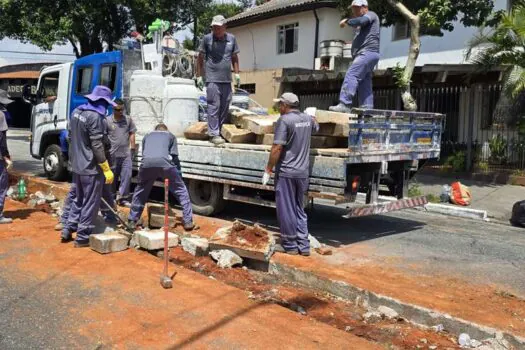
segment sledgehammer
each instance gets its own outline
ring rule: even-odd
[[[160,283],[163,288],[167,289],[172,288],[172,278],[168,274],[168,263],[169,259],[168,252],[168,242],[169,220],[169,201],[168,203],[169,195],[169,179],[165,178],[164,183],[165,194],[164,203],[165,214],[164,221],[164,269],[160,279]]]

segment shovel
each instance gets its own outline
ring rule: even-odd
[[[172,283],[172,278],[168,274],[168,263],[169,259],[168,252],[168,242],[169,220],[169,204],[168,200],[169,192],[169,179],[165,178],[164,183],[165,194],[164,203],[165,210],[164,225],[164,269],[160,279],[160,283],[163,288],[167,289],[172,288],[173,284]]]
[[[129,227],[128,225],[118,214],[105,200],[104,198],[101,198],[101,202],[107,207],[123,226],[126,231],[132,234],[134,233],[134,227]]]

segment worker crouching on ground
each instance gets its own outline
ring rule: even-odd
[[[190,231],[194,228],[192,208],[188,192],[183,180],[181,172],[177,167],[179,163],[178,154],[177,141],[174,135],[168,131],[167,126],[162,123],[156,126],[155,131],[151,132],[144,136],[142,143],[142,163],[139,170],[138,179],[139,181],[135,189],[132,201],[130,214],[128,219],[130,227],[135,227],[141,216],[150,193],[155,181],[160,178],[169,180],[169,190],[177,199],[182,207],[183,215],[183,226],[186,231]]]
[[[307,193],[309,184],[309,159],[311,135],[319,130],[319,126],[314,117],[302,113],[298,110],[299,100],[295,94],[285,92],[280,98],[274,101],[279,103],[280,117],[276,123],[274,141],[263,179],[264,186],[268,183],[272,170],[275,165],[275,182],[276,206],[281,235],[281,247],[277,246],[275,250],[294,255],[300,254],[306,256],[310,255],[309,234],[307,224],[307,216],[304,210],[305,197]]]
[[[339,104],[328,109],[331,111],[345,113],[350,113],[354,96],[358,94],[360,108],[373,108],[373,92],[372,85],[373,71],[379,60],[380,56],[379,52],[380,44],[380,21],[376,13],[369,11],[367,0],[354,0],[351,7],[353,15],[352,19],[343,19],[340,23],[341,28],[347,25],[355,28],[359,28],[359,32],[353,41],[352,46],[352,51],[353,61],[346,74],[340,93]]]
[[[239,59],[238,57],[239,49],[236,38],[231,34],[226,32],[226,21],[223,16],[218,15],[213,18],[211,25],[212,29],[212,33],[205,35],[202,40],[199,49],[197,77],[197,85],[202,89],[204,82],[202,74],[204,71],[204,61],[205,63],[206,89],[207,99],[208,129],[208,134],[212,143],[218,145],[226,142],[220,135],[222,125],[229,123],[229,109],[232,98],[232,76],[231,69],[233,65],[237,87],[240,83],[239,66]]]
[[[94,227],[93,222],[98,214],[104,184],[113,184],[114,176],[105,154],[104,138],[105,130],[104,119],[109,105],[116,106],[112,99],[112,93],[110,89],[104,86],[96,86],[90,94],[86,96],[88,102],[76,108],[72,113],[68,128],[70,139],[70,158],[73,175],[73,179],[76,189],[76,197],[72,205],[67,223],[62,232],[63,241],[71,240],[71,233],[77,232],[75,247],[89,247],[89,239]],[[74,216],[78,216],[78,226],[73,228]]]
[[[7,132],[8,128],[7,121],[7,112],[3,106],[14,102],[8,98],[8,93],[4,90],[0,90],[0,224],[8,224],[12,222],[12,218],[7,218],[3,216],[3,212],[5,200],[9,186],[8,176],[8,172],[12,167],[13,163],[12,163],[7,144]]]

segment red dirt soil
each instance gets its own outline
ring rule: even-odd
[[[57,221],[47,214],[30,209],[19,203],[7,200],[5,215],[15,219],[12,224],[2,226],[0,233],[0,254],[4,255],[0,262],[0,270],[9,271],[9,281],[22,283],[29,276],[42,282],[42,287],[50,282],[57,286],[66,286],[73,283],[79,288],[87,290],[93,288],[99,292],[88,303],[68,305],[67,313],[74,316],[81,325],[73,331],[107,348],[164,348],[168,347],[200,349],[217,348],[242,348],[267,349],[269,338],[273,344],[286,344],[287,348],[315,349],[321,348],[340,349],[381,349],[378,345],[333,328],[275,305],[251,301],[247,297],[245,292],[183,268],[170,266],[170,272],[177,271],[173,289],[165,290],[158,284],[163,262],[147,253],[133,250],[107,255],[101,255],[89,249],[74,249],[71,244],[60,244],[58,233],[52,230]]]

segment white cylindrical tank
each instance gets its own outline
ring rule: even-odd
[[[138,70],[133,72],[130,83],[130,109],[129,113],[135,123],[137,128],[136,139],[139,146],[144,135],[153,130],[158,123],[163,122],[162,108],[165,86],[165,78],[160,75],[148,70]]]
[[[163,110],[164,122],[175,136],[183,136],[184,130],[190,125],[199,121],[199,101],[200,91],[196,88],[193,80],[180,78],[167,77],[163,102]]]

